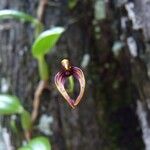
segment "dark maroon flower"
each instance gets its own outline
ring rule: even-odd
[[[85,78],[83,73],[81,69],[77,67],[71,66],[69,62],[69,60],[65,59],[64,58],[61,62],[63,68],[62,71],[58,72],[55,77],[55,83],[57,88],[62,95],[72,108],[76,108],[74,107],[77,106],[81,99],[84,93],[85,87]],[[69,77],[72,76],[76,78],[79,82],[80,86],[80,92],[77,98],[75,99],[77,100],[73,100],[68,94],[64,86],[65,82],[68,77]]]

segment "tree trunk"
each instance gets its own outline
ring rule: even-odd
[[[50,68],[50,79],[49,84],[50,90],[45,90],[42,95],[38,118],[34,125],[38,125],[41,118],[44,114],[52,118],[52,122],[49,127],[51,132],[47,135],[35,128],[33,136],[40,135],[46,135],[51,141],[53,150],[120,150],[139,150],[144,149],[144,145],[142,141],[142,135],[141,128],[144,135],[144,131],[142,126],[140,127],[136,112],[137,106],[137,99],[143,107],[145,112],[149,112],[148,103],[148,91],[149,87],[147,73],[145,66],[140,57],[148,55],[143,54],[144,49],[141,45],[145,42],[141,34],[141,30],[131,30],[130,21],[128,18],[125,29],[122,29],[121,24],[122,17],[128,17],[127,12],[122,1],[109,1],[104,3],[103,0],[96,1],[88,0],[79,1],[73,10],[69,9],[65,0],[49,1],[45,8],[42,20],[47,30],[52,26],[65,26],[66,30],[54,49],[51,53],[45,56]],[[24,23],[14,20],[6,20],[1,22],[0,35],[1,39],[0,44],[0,93],[6,93],[13,94],[19,97],[22,103],[26,109],[32,112],[32,106],[34,93],[39,81],[37,62],[32,56],[31,51],[31,46],[34,40],[33,34],[34,30],[30,24]],[[77,108],[72,110],[66,103],[55,87],[54,82],[54,76],[60,69],[60,63],[63,58],[69,58],[73,65],[81,67],[84,72],[86,80],[86,87],[84,96],[81,102]],[[26,1],[14,0],[9,1],[5,0],[0,0],[0,9],[14,9],[26,12],[35,16],[37,15],[37,9],[39,4],[39,0],[30,0]],[[140,52],[136,58],[129,55],[127,39],[134,34],[134,38],[140,39]],[[13,146],[17,147],[22,144],[22,138],[17,137],[9,130]],[[10,129],[10,117],[1,117],[1,126]],[[106,7],[101,10],[104,14],[97,19],[97,14],[95,4],[101,4],[98,10],[101,9],[103,2]],[[124,43],[117,55],[112,49],[117,41]],[[149,41],[149,29],[147,24],[143,28],[147,34],[146,41]],[[140,5],[140,1],[136,0],[136,9]],[[79,91],[75,88],[75,93]],[[141,113],[138,113],[139,119]],[[85,60],[89,57],[89,61]],[[121,36],[125,38],[122,40]]]

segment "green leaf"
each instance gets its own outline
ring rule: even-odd
[[[30,130],[32,126],[32,122],[30,113],[29,112],[24,110],[21,114],[21,123],[24,130]]]
[[[73,9],[76,5],[78,1],[76,0],[68,0],[68,5],[70,9]]]
[[[37,35],[43,30],[43,26],[42,23],[35,18],[30,15],[23,12],[18,11],[14,10],[9,10],[9,9],[7,10],[0,10],[0,20],[9,19],[18,19],[19,21],[28,22],[32,23],[35,27],[36,29],[36,35]]]
[[[44,137],[40,136],[42,137],[37,137],[33,139],[24,147],[17,149],[20,150],[51,150],[51,146],[48,139]]]
[[[39,137],[35,138],[29,142],[29,146],[33,149],[31,150],[51,150],[51,146],[48,139],[44,137]]]
[[[16,97],[14,96],[1,94],[0,97],[0,115],[8,115],[16,113],[21,113],[23,110],[23,108],[21,104],[20,105],[20,100]]]
[[[33,56],[37,58],[43,56],[49,52],[50,52],[50,51],[55,45],[58,40],[63,32],[64,32],[64,28],[60,27],[55,27],[49,30],[47,30],[41,33],[37,38],[33,44],[32,48],[32,52]]]
[[[24,147],[22,147],[17,150],[32,150],[30,147],[26,146]]]

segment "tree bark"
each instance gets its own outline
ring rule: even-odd
[[[116,58],[112,51],[113,43],[118,40],[121,34],[119,22],[123,13],[122,6],[123,4],[114,3],[114,1],[110,1],[104,5],[106,5],[106,16],[101,20],[96,21],[96,25],[92,23],[95,21],[94,10],[94,2],[91,0],[78,1],[77,6],[72,10],[69,9],[66,1],[58,0],[60,1],[48,1],[42,20],[45,26],[45,29],[49,29],[52,26],[58,26],[58,25],[67,27],[65,32],[52,52],[45,57],[49,65],[50,71],[50,79],[49,84],[50,90],[45,90],[42,95],[38,118],[34,125],[38,125],[40,119],[43,114],[53,117],[53,121],[50,127],[52,134],[48,136],[52,144],[53,150],[112,150],[132,150],[134,149],[139,150],[143,149],[142,135],[136,113],[136,107],[137,97],[133,94],[140,94],[141,87],[140,85],[146,83],[147,79],[146,75],[140,74],[133,85],[132,78],[136,78],[133,73],[137,72],[140,65],[138,64],[139,60],[134,64],[130,63],[130,57],[127,48],[127,44],[122,50]],[[32,112],[32,106],[35,89],[38,84],[39,80],[37,65],[36,61],[31,54],[31,46],[34,40],[33,34],[34,30],[31,25],[12,20],[1,21],[0,38],[1,36],[0,47],[0,70],[1,92],[6,92],[18,96],[25,108]],[[86,80],[86,88],[84,96],[81,102],[77,108],[73,110],[68,106],[57,90],[54,84],[54,76],[60,69],[60,61],[64,58],[69,58],[73,65],[81,67],[83,62],[85,59],[85,54],[91,58],[86,68],[82,68],[85,74]],[[5,0],[0,0],[0,9],[17,9],[31,14],[35,17],[37,12],[38,0],[30,0],[26,1],[14,0],[9,1]],[[15,138],[14,134],[11,134],[12,140],[12,144],[17,147],[21,145],[21,140]],[[9,119],[2,118],[2,122],[3,128],[6,124],[9,129]],[[33,136],[44,134],[36,128]],[[100,28],[100,37],[95,34],[96,28]],[[8,90],[5,90],[4,86],[8,86]],[[148,88],[143,87],[142,90],[147,90]],[[78,91],[79,90],[75,89],[75,96]],[[143,78],[146,78],[145,82],[143,82]],[[144,69],[141,65],[142,70]]]

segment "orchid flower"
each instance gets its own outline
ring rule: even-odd
[[[85,78],[83,73],[81,69],[77,67],[71,66],[69,61],[68,59],[64,59],[61,61],[62,69],[62,70],[56,74],[55,79],[55,83],[57,88],[62,95],[72,108],[75,108],[79,103],[84,93],[85,87]],[[78,96],[75,100],[70,97],[67,92],[64,86],[65,82],[68,77],[69,77],[72,76],[78,80],[80,85],[80,91]]]

